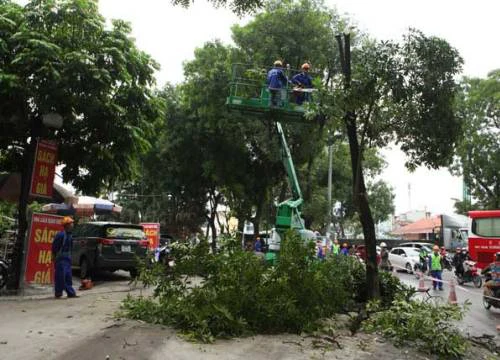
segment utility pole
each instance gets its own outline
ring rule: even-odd
[[[327,196],[328,200],[328,213],[327,236],[330,237],[332,232],[331,226],[333,218],[332,199],[332,166],[333,158],[332,154],[333,142],[333,135],[329,130],[328,135],[328,157],[329,161],[328,176],[328,192]]]

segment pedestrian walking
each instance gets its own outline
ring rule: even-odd
[[[439,288],[439,290],[443,290],[442,275],[442,264],[441,260],[440,249],[436,244],[433,248],[433,252],[430,256],[429,261],[429,266],[433,280],[433,289]]]
[[[70,217],[64,217],[62,223],[64,230],[56,234],[52,243],[52,256],[55,268],[55,283],[54,289],[56,298],[60,298],[63,294],[64,290],[67,294],[68,298],[78,297],[72,285],[71,253],[72,249],[72,232],[74,224],[74,220]]]

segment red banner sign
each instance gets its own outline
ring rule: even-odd
[[[144,229],[145,233],[146,236],[149,242],[149,249],[155,249],[160,246],[159,245],[160,233],[160,224],[158,223],[141,223]]]
[[[30,196],[52,198],[53,184],[55,174],[55,170],[57,162],[57,145],[56,143],[44,140],[38,140],[37,145],[33,170],[30,191]]]
[[[54,268],[52,262],[52,257],[51,248],[53,239],[56,233],[63,230],[61,223],[62,217],[47,214],[33,213],[32,218],[29,236],[28,249],[26,260],[25,279],[26,283],[47,284],[53,284]]]

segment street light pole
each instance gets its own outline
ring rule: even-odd
[[[333,158],[332,154],[333,140],[333,135],[329,130],[328,135],[328,157],[329,161],[328,176],[328,192],[327,196],[328,200],[328,218],[327,216],[328,221],[327,230],[328,236],[331,236],[332,213],[332,166]]]

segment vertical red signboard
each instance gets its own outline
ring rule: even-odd
[[[141,223],[144,229],[145,233],[146,236],[149,242],[149,249],[155,249],[160,246],[159,245],[160,233],[160,224],[158,223]]]
[[[31,225],[29,235],[28,250],[26,258],[25,279],[26,283],[45,284],[52,284],[54,269],[52,262],[52,258],[51,247],[53,239],[56,233],[63,230],[61,223],[62,217],[54,215],[35,213],[32,216]]]
[[[57,159],[57,144],[46,140],[39,140],[37,143],[30,190],[30,196],[39,197],[52,198],[53,184]]]

